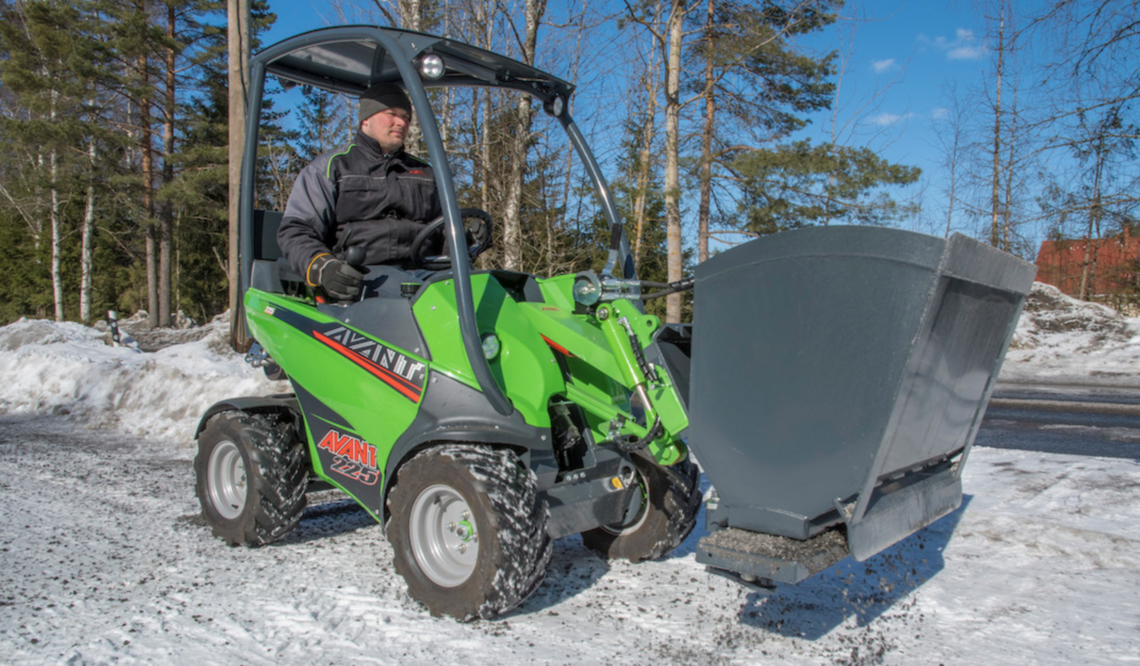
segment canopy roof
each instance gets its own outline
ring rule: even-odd
[[[393,54],[376,40],[377,33],[388,36],[412,61],[428,54],[435,54],[442,58],[446,70],[438,80],[421,77],[424,87],[481,86],[518,90],[536,97],[545,103],[559,95],[567,101],[575,87],[558,78],[516,60],[450,39],[406,30],[374,26],[354,25],[320,29],[301,34],[278,43],[259,52],[256,59],[266,61],[266,70],[287,85],[301,83],[358,97],[372,83],[402,81]]]

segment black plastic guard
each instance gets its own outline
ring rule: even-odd
[[[261,411],[288,410],[296,415],[298,423],[301,423],[301,410],[295,394],[276,394],[278,395],[229,398],[214,404],[203,414],[195,431],[195,439],[198,437],[210,419],[217,414],[226,411]]]
[[[437,372],[433,372],[418,413],[413,422],[398,439],[389,455],[385,472],[385,492],[400,464],[423,446],[439,443],[468,443],[510,447],[521,454],[525,462],[538,477],[540,491],[552,484],[559,468],[553,452],[550,429],[528,425],[517,410],[506,416],[497,413],[479,391]]]

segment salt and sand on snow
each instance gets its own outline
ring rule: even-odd
[[[536,595],[502,619],[465,624],[431,617],[408,598],[379,526],[351,503],[328,492],[309,508],[298,530],[278,544],[260,549],[228,548],[212,537],[199,516],[193,489],[194,430],[201,412],[220,398],[289,391],[287,383],[271,382],[228,349],[226,320],[170,334],[165,347],[152,353],[107,345],[105,329],[25,319],[0,329],[0,487],[6,507],[0,520],[0,662],[11,663],[630,663],[871,663],[926,664],[1124,662],[1140,660],[1140,458],[1102,458],[976,447],[966,465],[964,507],[865,563],[848,559],[806,582],[762,595],[710,574],[693,559],[704,521],[677,551],[662,560],[637,565],[602,561],[573,537],[557,541],[547,580]],[[1002,381],[1082,383],[1140,388],[1140,322],[1036,284],[1003,371]],[[1110,437],[1140,447],[1140,429],[1119,426]]]

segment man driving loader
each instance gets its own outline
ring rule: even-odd
[[[359,129],[353,142],[323,154],[302,170],[293,187],[277,235],[277,243],[291,266],[313,287],[318,287],[335,299],[352,299],[359,294],[365,275],[339,257],[350,246],[364,247],[366,264],[404,265],[409,261],[412,243],[424,223],[442,214],[431,166],[403,151],[412,110],[409,98],[397,84],[377,83],[368,88],[359,99]]]

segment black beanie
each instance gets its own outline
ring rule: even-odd
[[[361,122],[377,113],[390,108],[400,108],[411,114],[412,110],[409,98],[397,84],[391,83],[378,83],[369,87],[359,98],[359,121]]]

